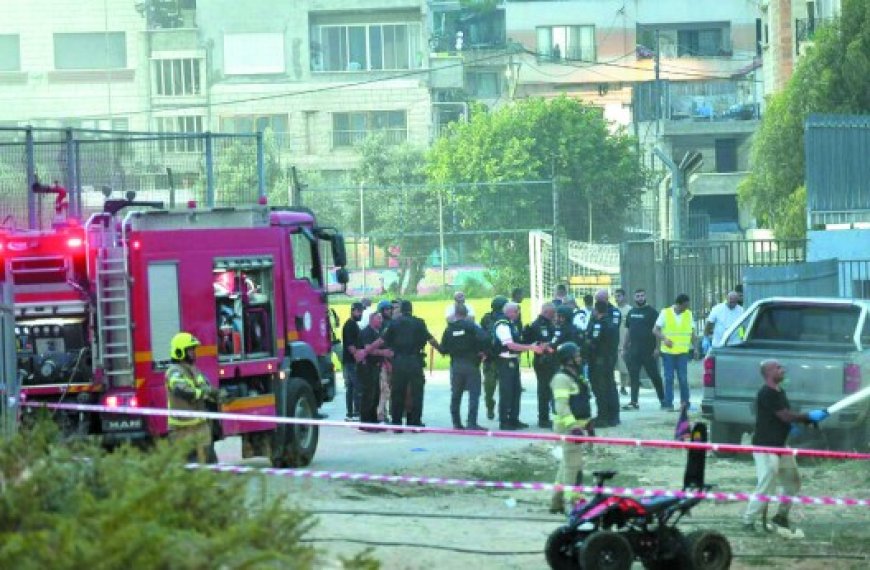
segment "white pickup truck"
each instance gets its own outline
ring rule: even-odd
[[[777,359],[786,369],[785,389],[792,408],[803,411],[826,407],[870,384],[870,301],[829,298],[768,298],[755,302],[726,332],[721,345],[712,348],[703,364],[703,382],[702,415],[711,422],[711,440],[717,443],[739,443],[743,434],[754,430],[755,419],[755,397],[762,384],[759,365],[766,359]],[[828,448],[866,450],[870,433],[870,401],[864,401],[843,410],[822,423],[818,434]]]

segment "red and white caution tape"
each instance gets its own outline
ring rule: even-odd
[[[559,442],[564,441],[649,448],[684,449],[703,450],[727,453],[764,453],[833,459],[870,460],[870,453],[863,453],[810,449],[786,448],[692,442],[672,440],[649,440],[629,438],[575,436],[550,433],[527,433],[512,431],[457,430],[448,428],[355,423],[314,419],[256,415],[239,413],[174,410],[170,413],[166,408],[110,407],[101,405],[28,401],[20,405],[36,408],[42,407],[61,410],[161,417],[172,416],[182,418],[195,418],[298,425],[313,425],[323,427],[358,428],[373,432],[395,431],[447,435]]]
[[[757,499],[762,502],[830,506],[870,507],[870,499],[825,496],[821,497],[778,495],[759,495],[741,492],[705,491],[680,491],[674,490],[609,486],[601,487],[585,485],[573,486],[540,482],[493,481],[407,475],[391,475],[351,472],[299,469],[259,468],[226,464],[207,465],[191,463],[185,466],[189,469],[200,469],[233,474],[261,474],[269,476],[346,481],[439,486],[445,487],[546,491],[554,491],[558,490],[589,494],[602,493],[609,495],[631,496],[641,498],[669,497],[686,498],[695,498],[720,502],[746,502]]]

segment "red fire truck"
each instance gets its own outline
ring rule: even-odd
[[[335,229],[318,227],[312,212],[300,209],[238,208],[163,210],[161,204],[109,199],[102,213],[93,216],[83,225],[68,221],[46,231],[0,233],[0,277],[13,283],[17,361],[23,399],[30,401],[67,402],[137,407],[166,407],[164,374],[169,361],[169,340],[179,331],[189,331],[200,340],[197,363],[211,382],[229,394],[222,411],[255,415],[313,418],[322,404],[333,399],[335,392],[327,298],[329,289],[342,289],[347,280],[344,239]],[[243,456],[268,456],[276,466],[303,466],[311,463],[318,441],[318,427],[229,420],[212,425],[219,436],[241,435]],[[108,446],[124,441],[148,441],[167,433],[166,418],[116,414],[91,414],[58,411],[54,414],[68,434],[99,434]],[[22,409],[23,421],[33,408]]]

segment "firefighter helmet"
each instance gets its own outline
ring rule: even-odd
[[[192,348],[200,345],[200,342],[192,334],[185,332],[179,332],[171,339],[170,348],[171,357],[175,360],[180,360],[184,359],[188,348]]]
[[[576,356],[581,352],[577,344],[569,341],[559,346],[557,350],[557,355],[559,362],[563,365],[574,365]]]

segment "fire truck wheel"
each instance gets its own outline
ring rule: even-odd
[[[310,464],[314,456],[318,444],[319,432],[318,426],[312,425],[295,425],[281,424],[275,430],[275,441],[273,446],[272,461],[273,466],[281,468],[296,467],[303,467]],[[309,384],[305,380],[298,378],[289,378],[287,387],[286,416],[303,419],[314,419],[317,407],[313,392]]]

